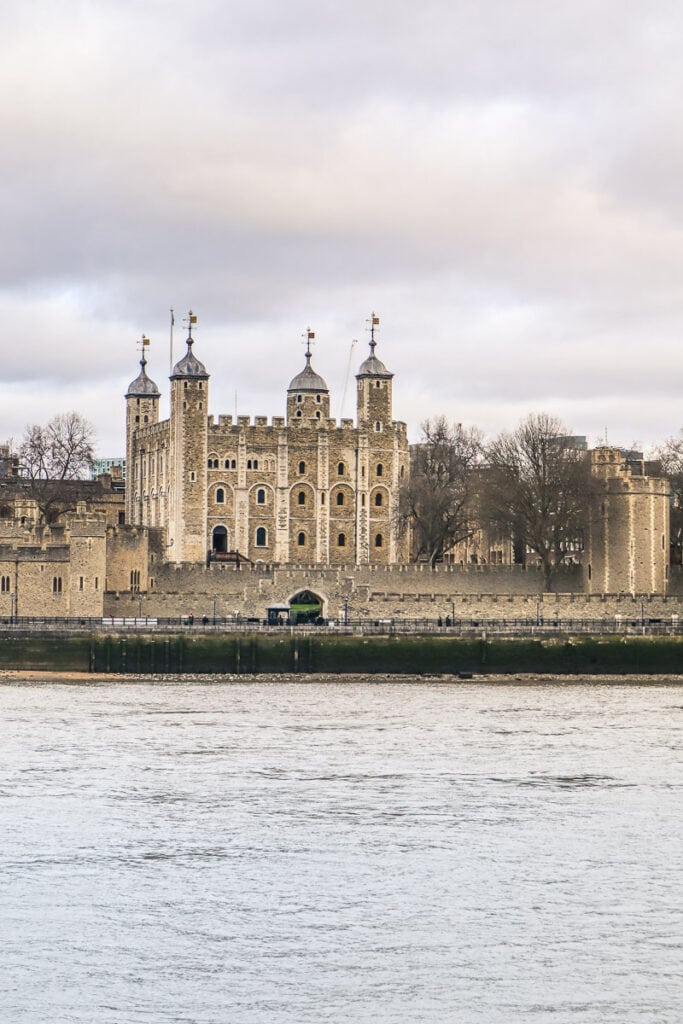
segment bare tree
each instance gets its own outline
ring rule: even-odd
[[[93,426],[76,411],[55,416],[45,425],[34,424],[27,426],[18,450],[20,475],[27,481],[28,494],[38,503],[42,521],[52,524],[62,513],[73,509],[79,497],[79,487],[73,482],[86,479],[89,475],[93,460],[95,435]]]
[[[414,448],[409,480],[400,487],[398,505],[398,530],[403,535],[411,533],[414,560],[426,559],[432,568],[451,547],[472,535],[476,527],[473,516],[477,474],[482,454],[482,438],[476,429],[464,429],[460,424],[451,425],[443,415],[422,423],[422,442]]]
[[[486,518],[501,531],[506,531],[539,556],[543,572],[545,589],[549,590],[556,570],[583,535],[591,496],[595,488],[587,452],[579,447],[559,420],[545,414],[533,414],[522,421],[514,431],[501,433],[488,447],[484,507]]]
[[[672,499],[670,514],[670,537],[672,561],[676,564],[683,564],[683,431],[676,437],[670,438],[655,450],[655,456],[660,465],[662,474],[667,477],[671,485]]]

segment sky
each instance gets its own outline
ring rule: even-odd
[[[313,365],[330,386],[332,415],[354,415],[353,374],[367,353],[369,316],[380,316],[377,354],[394,374],[394,413],[416,441],[425,418],[439,414],[493,436],[532,412],[549,412],[592,443],[651,446],[681,430],[680,382],[683,377],[683,134],[679,107],[683,88],[683,4],[666,0],[347,0],[25,0],[0,5],[0,319],[4,332],[0,439],[19,439],[27,426],[75,408],[93,422],[102,458],[124,453],[124,393],[138,371],[140,336],[150,337],[148,372],[160,387],[167,416],[171,307],[175,310],[174,358],[185,352],[183,320],[191,308],[198,316],[195,351],[210,374],[210,413],[284,415],[287,383],[304,365],[302,338],[309,326],[316,334]]]

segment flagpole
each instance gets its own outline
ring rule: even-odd
[[[174,311],[172,307],[170,310],[170,371],[172,374],[173,368],[173,339],[174,317]]]

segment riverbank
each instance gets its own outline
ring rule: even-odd
[[[446,684],[457,686],[477,685],[492,686],[542,686],[553,685],[561,687],[583,685],[677,687],[683,686],[683,674],[675,675],[644,674],[634,675],[598,674],[594,675],[538,674],[533,673],[473,675],[467,679],[456,675],[410,675],[388,674],[383,676],[345,673],[327,674],[305,673],[294,676],[290,673],[280,673],[267,676],[242,674],[179,674],[149,675],[105,673],[15,670],[2,670],[0,674],[0,686],[21,684],[32,685],[46,684],[91,685],[116,683],[121,685],[147,683],[166,685],[182,683],[221,684],[267,683],[326,684],[396,684],[407,685]]]
[[[259,633],[247,634],[126,634],[93,632],[76,635],[37,633],[0,637],[0,671],[55,672],[59,674],[82,672],[91,676],[134,675],[149,677],[176,675],[228,676],[329,675],[452,677],[525,675],[544,676],[683,676],[683,636],[570,635],[547,637],[474,637],[407,635],[374,636],[317,634],[300,635]]]

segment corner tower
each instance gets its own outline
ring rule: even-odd
[[[306,361],[304,369],[292,379],[287,390],[287,421],[288,425],[296,424],[308,426],[315,425],[320,422],[325,422],[330,417],[330,405],[329,390],[323,378],[314,371],[311,365],[311,343],[315,337],[313,332],[308,329],[306,336],[306,350],[305,357]]]
[[[192,329],[198,318],[190,311],[186,354],[175,366],[171,375],[170,417],[168,523],[167,546],[169,560],[175,562],[203,562],[206,558],[207,488],[207,454],[208,374],[204,366],[194,355]]]
[[[392,420],[392,385],[393,375],[375,355],[376,342],[375,332],[379,324],[379,318],[373,313],[371,317],[371,325],[370,354],[361,365],[357,376],[357,417],[358,427],[379,433],[391,426]]]
[[[140,372],[135,380],[131,382],[126,393],[126,473],[125,496],[125,518],[127,523],[142,523],[142,484],[136,435],[145,425],[158,423],[160,393],[157,386],[146,374],[146,349],[150,341],[143,335],[141,340],[142,354],[140,362]]]

